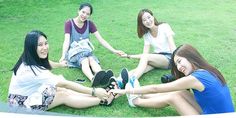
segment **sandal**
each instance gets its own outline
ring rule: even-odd
[[[101,100],[99,104],[103,106],[111,106],[113,102],[113,101],[115,98],[115,97],[112,93],[109,97],[109,98],[102,100]]]
[[[111,90],[112,89],[118,89],[119,88],[117,83],[114,77],[111,77],[109,82],[105,88],[104,88],[107,92]],[[112,94],[115,99],[118,94],[110,93]]]

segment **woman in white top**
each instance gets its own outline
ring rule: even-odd
[[[43,32],[34,30],[28,33],[25,38],[24,51],[16,64],[12,70],[14,71],[12,76],[10,85],[9,90],[8,102],[10,106],[14,106],[32,109],[41,110],[47,110],[62,104],[75,108],[84,108],[93,106],[103,104],[107,105],[111,103],[112,99],[104,89],[100,88],[89,88],[73,82],[67,80],[61,75],[55,75],[49,71],[52,69],[48,59],[48,54],[49,46],[46,35]]]
[[[139,13],[137,19],[137,29],[138,37],[140,38],[144,37],[144,43],[143,52],[142,54],[132,55],[123,55],[123,57],[139,59],[140,60],[138,65],[136,69],[129,71],[129,75],[134,78],[139,78],[145,73],[155,68],[170,69],[170,60],[172,53],[176,48],[173,38],[174,33],[171,28],[167,23],[159,23],[153,15],[152,11],[151,11],[147,9],[141,9]],[[152,45],[154,52],[150,54],[150,49]]]

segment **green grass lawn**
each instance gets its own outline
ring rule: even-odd
[[[6,103],[7,99],[8,89],[12,72],[8,71],[13,67],[23,50],[24,38],[27,32],[36,29],[43,31],[47,35],[50,46],[50,60],[58,61],[61,55],[62,46],[64,39],[64,23],[67,19],[75,17],[78,7],[81,2],[89,2],[94,6],[94,11],[90,19],[96,24],[97,28],[101,34],[114,48],[122,50],[130,54],[142,53],[143,44],[143,40],[138,38],[136,33],[137,15],[140,9],[147,8],[151,9],[158,20],[169,23],[176,34],[174,38],[177,46],[186,43],[190,44],[197,48],[208,61],[222,72],[226,79],[230,88],[234,103],[236,105],[236,73],[235,69],[236,51],[236,4],[235,0],[149,0],[60,0],[0,0],[0,89],[0,100]],[[98,106],[85,109],[75,109],[64,106],[60,106],[49,111],[55,112],[85,116],[171,116],[179,114],[173,108],[169,107],[160,109],[142,108],[129,108],[126,96],[122,96],[114,101],[111,107]],[[111,53],[99,44],[95,37],[91,35],[91,39],[95,47],[95,54],[99,58],[103,69],[112,69],[117,77],[119,71],[124,67],[131,69],[135,68],[138,64],[138,60],[131,60],[119,57]],[[160,78],[162,75],[171,72],[166,70],[155,70],[144,75],[140,80],[141,85],[160,83]],[[79,69],[58,68],[52,71],[57,74],[63,74],[69,80],[74,80],[77,78],[86,78]],[[86,86],[91,86],[88,80],[83,84]]]

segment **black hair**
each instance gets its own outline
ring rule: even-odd
[[[223,76],[220,71],[208,63],[197,50],[197,49],[192,46],[188,44],[184,44],[184,45],[179,46],[173,53],[171,60],[171,64],[172,68],[171,71],[173,76],[174,75],[177,79],[185,76],[184,74],[177,69],[177,65],[175,64],[174,59],[175,55],[177,55],[186,58],[192,65],[194,70],[200,69],[204,69],[207,70],[217,76],[217,77],[221,82],[224,86],[226,83],[226,82]]]
[[[87,6],[88,7],[90,8],[90,14],[91,16],[93,12],[93,8],[91,4],[89,3],[83,3],[81,4],[80,5],[79,10],[80,10]]]
[[[20,65],[23,63],[29,66],[34,73],[36,76],[36,74],[32,68],[32,66],[35,66],[41,69],[48,69],[50,70],[52,68],[49,63],[48,58],[48,54],[47,57],[43,59],[38,56],[37,52],[38,40],[40,36],[42,36],[46,38],[47,40],[47,36],[42,32],[37,30],[33,30],[27,34],[25,38],[24,46],[24,50],[22,54],[19,59],[15,65],[12,70],[13,70],[15,75]]]

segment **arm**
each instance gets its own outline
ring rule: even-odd
[[[69,48],[70,38],[70,34],[69,33],[65,33],[65,36],[63,46],[62,55],[59,61],[60,63],[64,63],[65,65],[65,55]]]
[[[193,76],[189,75],[190,76],[184,77],[182,78],[172,82],[164,84],[153,85],[149,85],[138,88],[130,89],[131,90],[126,90],[125,89],[126,93],[143,94],[156,93],[169,92],[182,90],[191,89],[195,89],[201,91],[205,90],[204,89],[204,87],[202,83]]]
[[[124,55],[125,53],[123,51],[114,49],[107,41],[103,39],[103,38],[97,30],[96,32],[94,32],[95,37],[97,38],[100,43],[101,44],[106,48],[112,52],[113,53],[119,55]]]
[[[168,42],[171,52],[173,52],[176,48],[175,41],[174,43],[173,35],[166,36],[168,37]]]
[[[132,94],[145,94],[158,93],[169,92],[182,90],[191,89],[195,89],[201,91],[205,90],[204,89],[204,87],[202,83],[194,77],[190,75],[191,76],[184,77],[175,81],[168,83],[164,84],[152,85],[148,85],[137,88],[121,90],[114,90],[110,91],[114,93],[125,94],[125,93]]]
[[[53,69],[54,68],[65,67],[68,66],[64,63],[59,63],[49,60],[49,62]]]
[[[124,55],[121,57],[131,58],[136,59],[140,59],[142,55],[142,54],[130,55],[126,54],[128,55]],[[144,45],[143,50],[143,54],[147,54],[148,54],[150,49],[150,45]]]

